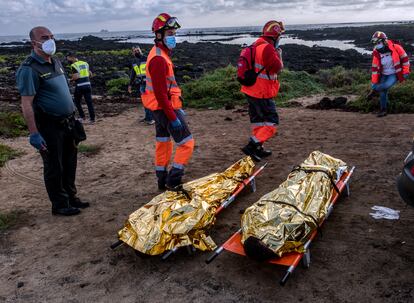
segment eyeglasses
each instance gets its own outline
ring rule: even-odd
[[[178,29],[181,28],[180,23],[179,25],[178,20],[176,17],[172,17],[168,19],[166,23],[166,27],[174,29]]]

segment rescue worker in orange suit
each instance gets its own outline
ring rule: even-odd
[[[378,93],[380,94],[380,110],[377,116],[382,117],[387,115],[388,94],[388,90],[398,82],[402,82],[409,77],[410,69],[410,65],[408,56],[402,46],[398,43],[388,39],[385,33],[378,31],[373,34],[371,41],[374,45],[372,64],[372,74],[371,78],[372,86],[372,90],[367,97],[368,100]]]
[[[155,18],[152,25],[152,32],[155,33],[155,45],[151,50],[148,56],[147,61],[146,90],[141,96],[144,106],[153,112],[155,122],[156,134],[155,167],[158,180],[158,187],[160,190],[169,189],[176,189],[180,188],[182,178],[184,174],[184,167],[189,161],[192,155],[194,147],[194,140],[185,119],[185,114],[182,108],[182,104],[181,91],[175,79],[174,72],[174,66],[170,57],[171,51],[176,45],[176,30],[181,27],[176,18],[164,13],[162,13]],[[177,146],[171,169],[168,172],[168,167],[172,156],[173,148],[172,138]]]
[[[284,31],[284,27],[282,22],[272,20],[266,23],[263,28],[262,35],[254,42],[255,50],[255,70],[258,75],[255,84],[251,86],[242,86],[241,91],[246,95],[249,107],[249,113],[252,130],[252,133],[248,143],[242,150],[246,155],[250,155],[255,161],[259,161],[264,157],[270,156],[272,152],[263,148],[263,144],[271,138],[276,135],[279,119],[274,100],[278,93],[280,85],[277,79],[278,75],[283,68],[282,51],[279,46],[281,35]]]

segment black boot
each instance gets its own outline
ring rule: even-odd
[[[167,175],[168,175],[166,171],[156,171],[156,175],[158,180],[158,189],[162,191],[166,189],[166,185]]]
[[[257,162],[261,161],[261,159],[259,155],[257,154],[258,150],[258,148],[257,150],[259,144],[252,141],[249,141],[249,142],[246,146],[241,149],[246,155],[250,156],[253,160]]]
[[[176,188],[176,187],[181,185],[182,183],[182,178],[184,174],[184,171],[185,170],[174,167],[172,167],[166,179],[166,187],[169,189]]]
[[[381,111],[377,113],[377,117],[383,117],[387,115],[387,111],[382,109],[383,110],[379,110]]]
[[[272,155],[272,151],[270,150],[265,150],[262,145],[258,145],[260,146],[257,146],[257,150],[256,153],[259,157],[264,158],[269,156]]]
[[[69,202],[70,206],[74,208],[79,208],[83,209],[88,207],[91,205],[87,202],[83,202],[78,198],[76,197],[69,200]]]
[[[70,207],[67,207],[63,208],[52,208],[52,213],[53,215],[70,216],[76,215],[80,213],[80,211],[78,208]]]

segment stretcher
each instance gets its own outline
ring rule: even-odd
[[[250,186],[251,191],[254,192],[256,191],[256,178],[264,169],[268,165],[265,163],[248,177],[244,179],[227,199],[221,203],[219,207],[215,211],[215,217],[220,213],[236,200],[237,196],[248,186]],[[162,260],[165,260],[173,254],[177,252],[181,247],[174,247],[174,248],[165,252],[162,256]],[[124,244],[125,244],[122,240],[118,240],[118,241],[114,243],[109,247],[113,250]],[[197,250],[192,246],[186,246],[187,250],[190,255]]]
[[[285,274],[280,281],[280,285],[284,286],[299,264],[302,261],[304,267],[309,269],[311,256],[310,251],[310,246],[312,242],[318,234],[318,229],[315,229],[311,234],[310,238],[304,245],[304,253],[292,252],[286,254],[279,258],[275,258],[267,261],[268,263],[288,267]],[[338,191],[334,188],[331,198],[331,202],[326,215],[320,223],[319,221],[319,227],[321,227],[333,210],[333,208],[341,194],[345,192],[346,196],[350,196],[350,179],[354,171],[355,167],[352,167],[348,172],[344,172],[337,182],[335,183]],[[235,233],[222,245],[213,252],[205,262],[209,264],[225,250],[239,255],[246,256],[241,240],[242,234],[242,229],[240,229]]]

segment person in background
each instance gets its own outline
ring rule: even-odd
[[[402,46],[397,42],[388,39],[384,32],[376,31],[372,37],[371,41],[374,45],[374,49],[372,55],[372,68],[371,83],[372,91],[368,94],[367,99],[370,100],[378,93],[380,94],[380,110],[377,115],[379,117],[383,117],[387,115],[388,95],[388,90],[398,82],[402,82],[407,79],[410,73],[410,65],[408,56]]]
[[[144,106],[153,112],[155,121],[156,135],[155,166],[159,190],[180,188],[184,172],[184,168],[192,156],[195,142],[186,122],[182,104],[181,90],[176,81],[174,73],[174,66],[171,59],[171,51],[176,47],[176,30],[180,28],[177,19],[163,12],[155,18],[152,25],[152,31],[155,35],[155,44],[148,55],[146,76],[147,80],[146,90],[141,96]],[[177,146],[172,166],[168,172],[168,168],[173,150],[173,144],[171,141],[171,135]]]
[[[75,120],[74,116],[75,108],[64,71],[61,62],[55,57],[56,47],[54,36],[48,28],[39,26],[34,28],[30,31],[30,37],[32,49],[31,55],[23,61],[16,74],[17,86],[21,96],[22,111],[30,133],[29,141],[31,145],[39,151],[43,159],[44,173],[44,180],[49,198],[52,204],[52,214],[57,215],[69,216],[79,214],[81,208],[89,207],[89,203],[83,202],[76,196],[77,190],[75,184],[77,161],[77,148],[73,131]]]
[[[271,20],[264,25],[261,36],[256,41],[253,45],[254,49],[255,69],[257,76],[256,82],[251,86],[242,85],[241,92],[246,95],[249,107],[249,113],[252,131],[248,144],[241,149],[245,154],[250,156],[256,161],[260,161],[261,158],[270,156],[272,152],[263,148],[263,144],[271,138],[276,135],[279,119],[274,99],[277,96],[280,86],[278,79],[278,75],[283,68],[282,53],[279,43],[281,36],[284,31],[284,27],[282,22]]]
[[[131,94],[132,92],[132,87],[138,86],[139,88],[140,95],[145,92],[146,82],[146,65],[147,57],[143,55],[141,48],[137,46],[132,48],[132,53],[134,57],[134,62],[133,60],[132,67],[130,77],[130,82],[128,86],[128,93]],[[152,112],[148,109],[144,107],[144,118],[139,121],[147,124],[151,125],[155,123]]]
[[[88,108],[89,116],[89,123],[94,125],[95,121],[95,113],[94,106],[92,100],[92,94],[90,78],[93,76],[92,72],[90,71],[88,63],[84,61],[78,60],[74,53],[69,53],[66,58],[70,65],[72,75],[70,80],[75,82],[75,87],[74,98],[75,104],[78,110],[79,116],[82,122],[85,118],[85,114],[82,108],[81,102],[83,97],[84,98]]]

